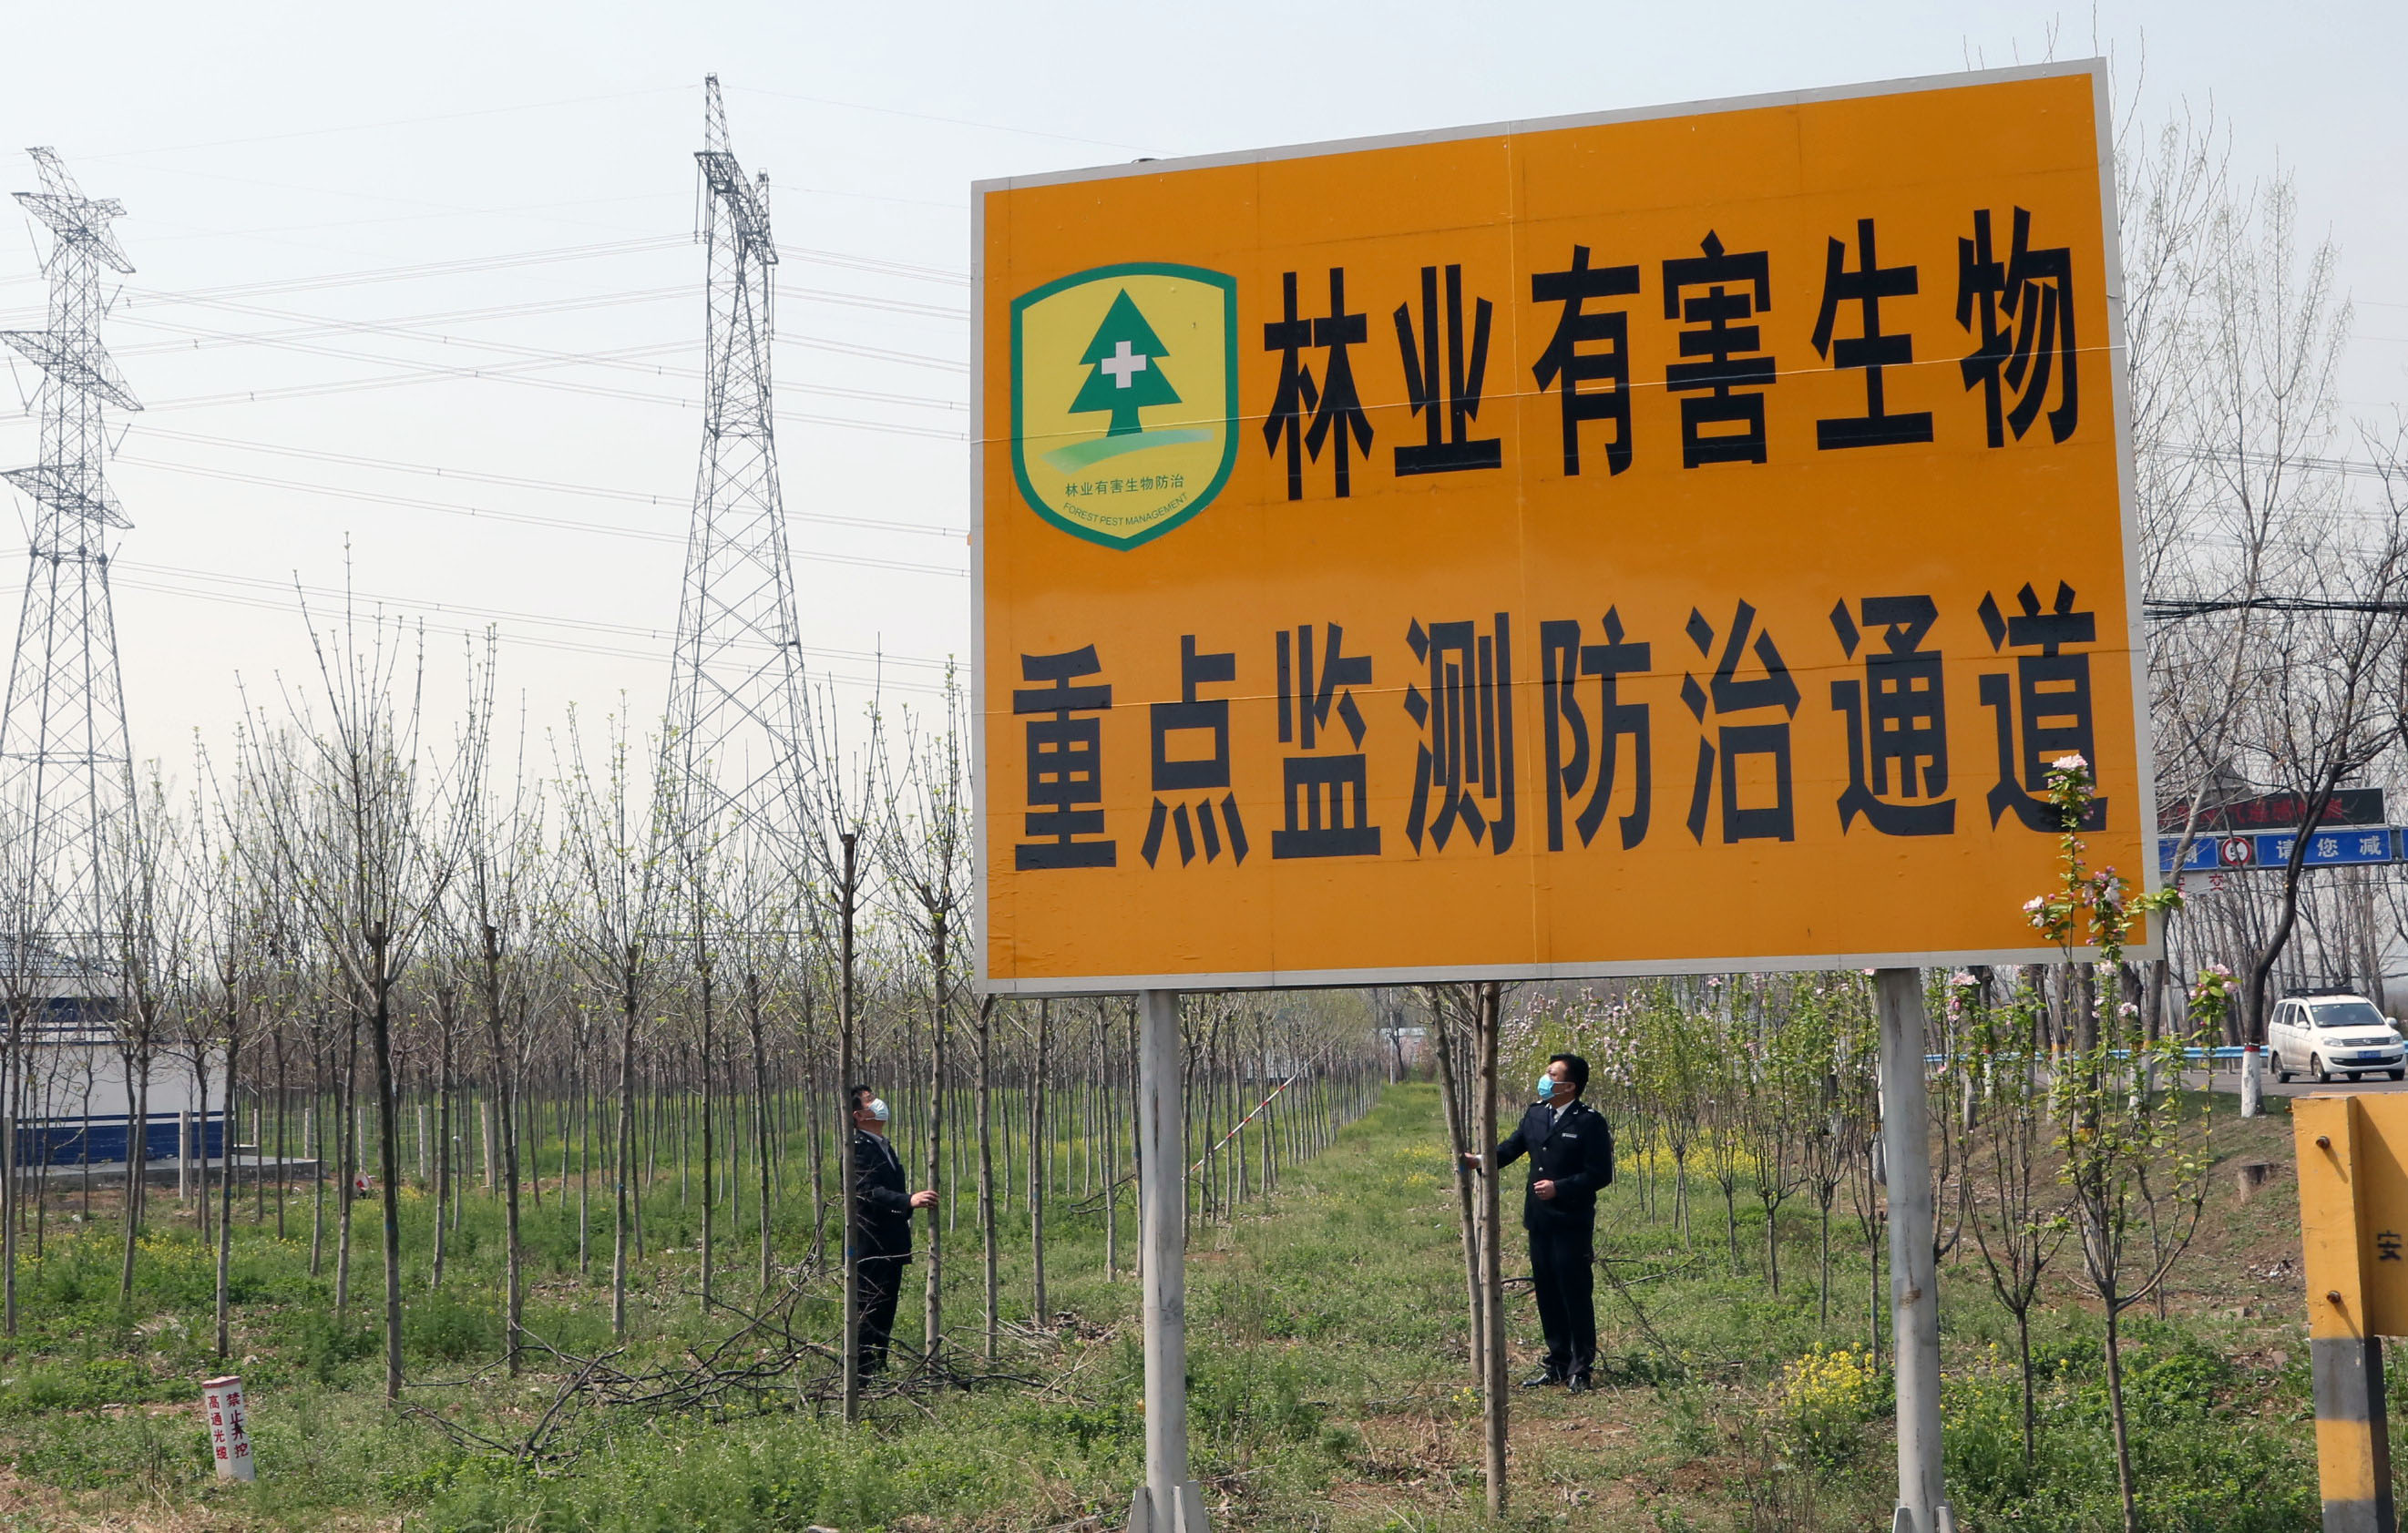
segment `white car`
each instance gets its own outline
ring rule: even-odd
[[[2351,1081],[2380,1070],[2398,1082],[2408,1076],[2408,1045],[2391,1022],[2369,1000],[2348,993],[2336,992],[2286,997],[2278,1003],[2269,1028],[2271,1063],[2278,1081],[2287,1082],[2296,1075],[2310,1075],[2321,1083],[2345,1073]]]

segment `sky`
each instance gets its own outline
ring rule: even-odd
[[[693,240],[704,75],[720,75],[737,155],[770,179],[779,265],[779,445],[807,665],[852,698],[924,705],[968,646],[968,188],[973,179],[1160,157],[1819,87],[2104,52],[2116,63],[2119,114],[2213,109],[2229,124],[2238,174],[2295,176],[2302,232],[2338,243],[2341,283],[2358,304],[2340,392],[2351,410],[2385,418],[2408,394],[2408,207],[2395,194],[2408,135],[2390,65],[2408,47],[2408,7],[2299,7],[2272,28],[2262,7],[2193,1],[2068,10],[2030,5],[1425,4],[1008,5],[969,5],[10,7],[5,29],[16,63],[0,110],[0,191],[37,184],[15,146],[55,146],[88,194],[124,202],[116,231],[134,264],[103,336],[145,411],[123,418],[112,480],[135,525],[119,542],[112,583],[135,752],[182,775],[195,739],[221,746],[245,707],[278,714],[316,684],[305,603],[322,627],[343,602],[424,625],[429,713],[457,707],[469,635],[496,631],[503,715],[539,738],[569,715],[661,712],[700,433],[703,253]],[[39,243],[0,229],[0,329],[40,325]],[[33,370],[21,360],[0,399],[0,465],[34,461]],[[0,580],[13,619],[29,504],[16,496]]]

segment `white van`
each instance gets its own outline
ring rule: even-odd
[[[2269,1027],[2270,1060],[2278,1081],[2287,1082],[2297,1074],[2312,1075],[2318,1082],[2329,1082],[2340,1073],[2353,1080],[2381,1070],[2397,1082],[2408,1076],[2408,1046],[2391,1023],[2370,1000],[2344,991],[2288,996],[2278,1003]]]

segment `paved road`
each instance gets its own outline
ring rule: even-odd
[[[2328,1093],[2408,1092],[2408,1082],[2395,1082],[2381,1075],[2355,1082],[2341,1077],[2329,1084],[2320,1084],[2305,1077],[2297,1077],[2288,1084],[2279,1083],[2270,1071],[2262,1079],[2263,1091],[2266,1096],[2298,1096]],[[2220,1069],[2213,1072],[2212,1084],[2214,1091],[2238,1095],[2242,1087],[2240,1071]],[[2185,1085],[2197,1090],[2209,1082],[2205,1072],[2186,1071]]]

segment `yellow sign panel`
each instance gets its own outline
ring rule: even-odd
[[[2295,1098],[2292,1105],[2298,1151],[2312,1335],[2408,1336],[2408,1096],[2354,1094]]]
[[[2352,1094],[2292,1099],[2321,1497],[2327,1527],[2392,1526],[2386,1398],[2380,1337],[2408,1335],[2408,1096]]]
[[[2019,904],[2053,884],[2057,825],[2042,797],[2050,761],[2080,753],[2100,777],[2090,860],[2155,884],[2102,73],[2083,64],[1765,100],[1123,167],[979,186],[976,450],[982,977],[996,990],[1288,984],[2042,957]]]

